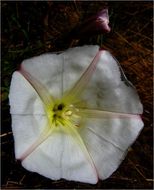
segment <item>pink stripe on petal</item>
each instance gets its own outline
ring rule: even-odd
[[[77,113],[78,115],[83,116],[89,118],[96,118],[100,119],[107,118],[139,118],[139,115],[138,114],[124,113],[113,112],[100,110],[90,109],[80,109],[79,107],[79,111]]]
[[[78,144],[83,152],[87,160],[90,164],[94,171],[97,178],[98,179],[99,177],[97,169],[91,156],[88,151],[86,146],[84,142],[80,136],[81,135],[77,132],[76,127],[77,126],[75,126],[70,122],[67,120],[65,120],[65,121],[67,125],[65,128],[65,131],[75,139]]]
[[[52,96],[51,95],[48,91],[43,84],[34,77],[31,74],[24,70],[25,69],[21,66],[19,71],[32,86],[35,90],[41,99],[45,106],[46,105],[47,107],[52,106],[54,101]]]
[[[52,130],[48,128],[46,128],[40,135],[32,145],[24,152],[20,158],[17,158],[22,161],[26,158],[34,151],[35,151],[35,149],[47,139],[51,134]]]
[[[84,90],[85,90],[86,86],[91,78],[93,74],[96,69],[97,64],[100,57],[103,51],[104,50],[100,50],[96,55],[93,60],[85,71],[80,78],[69,92],[65,95],[64,94],[64,99],[68,101],[68,102],[72,102],[74,99],[78,98],[78,95],[79,97]]]

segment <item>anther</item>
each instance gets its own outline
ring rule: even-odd
[[[71,116],[72,115],[72,111],[69,110],[65,112],[66,117],[67,116]]]

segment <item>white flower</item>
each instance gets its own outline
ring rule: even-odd
[[[110,176],[117,168],[124,158],[128,148],[135,140],[143,126],[143,123],[139,115],[142,113],[142,106],[135,89],[130,82],[127,81],[125,76],[116,61],[108,51],[100,50],[98,46],[83,46],[69,49],[60,54],[44,54],[24,61],[21,65],[21,69],[13,74],[9,95],[10,101],[12,120],[12,126],[15,142],[15,152],[16,158],[21,160],[23,166],[28,170],[35,172],[52,179],[57,180],[61,178],[95,184],[100,179],[104,179]]]

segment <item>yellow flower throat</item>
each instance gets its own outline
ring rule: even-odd
[[[65,126],[67,121],[73,122],[72,121],[76,118],[80,119],[78,118],[80,117],[76,114],[78,111],[79,110],[72,105],[73,104],[69,105],[68,105],[64,103],[55,103],[53,107],[52,111],[48,112],[49,118],[50,118],[50,122],[56,126],[60,125]]]

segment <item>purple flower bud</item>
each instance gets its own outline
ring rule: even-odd
[[[108,24],[109,24],[109,22],[108,9],[107,8],[102,10],[96,15],[96,22],[95,20],[96,26],[97,27],[99,27],[97,28],[103,31],[101,32],[110,32],[111,29],[110,28]]]
[[[108,24],[109,24],[109,19],[108,10],[109,9],[105,8],[103,9],[95,15],[84,21],[79,27],[75,28],[72,32],[73,36],[77,37],[81,37],[81,38],[86,36],[100,34],[106,33],[110,32],[111,29],[110,28]]]

